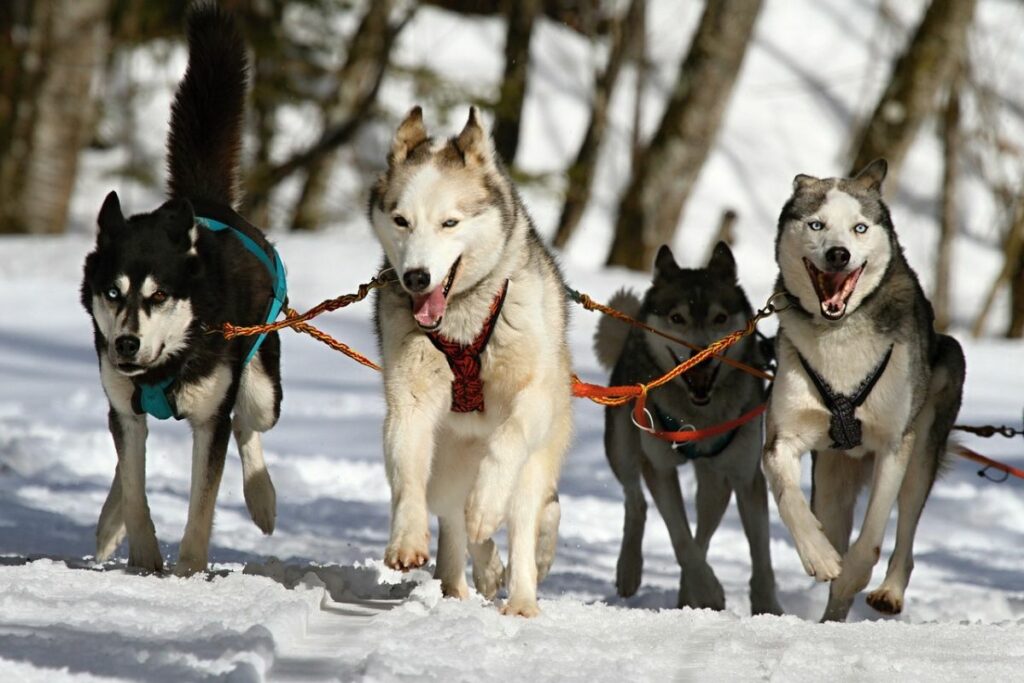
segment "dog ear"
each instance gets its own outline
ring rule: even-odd
[[[193,206],[187,199],[177,198],[166,202],[157,209],[156,214],[161,218],[168,235],[174,243],[187,249],[194,247],[198,237],[198,227],[196,226]]]
[[[654,270],[655,281],[659,278],[670,274],[677,273],[680,269],[674,258],[673,254],[668,245],[663,244],[659,249],[655,259]]]
[[[793,188],[794,192],[810,187],[814,183],[818,182],[821,179],[805,174],[799,174],[794,177],[793,184]]]
[[[490,142],[487,134],[480,122],[477,107],[470,107],[468,118],[463,129],[455,140],[455,146],[462,156],[466,165],[483,164],[489,159],[491,152]]]
[[[731,282],[736,282],[737,278],[737,269],[735,259],[729,245],[723,241],[719,241],[715,247],[707,265],[707,269],[717,274],[718,276]]]
[[[882,183],[887,174],[887,161],[883,158],[878,158],[871,162],[858,173],[853,179],[853,184],[864,190],[872,190],[876,192],[880,192]]]
[[[125,225],[125,221],[117,193],[111,190],[106,197],[98,215],[97,221],[99,229],[99,236],[101,239]]]
[[[393,139],[391,150],[388,161],[390,166],[402,163],[413,149],[427,139],[427,132],[423,122],[422,109],[418,104],[412,108],[398,128]]]

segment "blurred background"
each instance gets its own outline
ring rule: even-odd
[[[756,294],[770,287],[775,220],[796,172],[822,176],[852,173],[879,155],[891,163],[886,189],[903,241],[935,304],[941,329],[953,325],[978,335],[1024,335],[1024,93],[1024,4],[1012,0],[569,0],[222,0],[240,17],[252,51],[252,90],[247,132],[243,214],[270,232],[334,230],[361,238],[370,235],[363,215],[367,188],[382,167],[391,131],[412,104],[423,104],[432,133],[457,133],[470,103],[482,107],[492,124],[496,146],[521,184],[542,234],[571,262],[594,267],[606,264],[647,271],[657,245],[670,242],[688,265],[702,261],[717,238],[732,242]],[[103,194],[116,187],[130,211],[149,210],[161,199],[164,175],[163,151],[170,94],[185,65],[182,31],[186,3],[137,0],[6,0],[0,4],[0,233],[90,233]]]

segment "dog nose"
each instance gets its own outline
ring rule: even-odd
[[[127,358],[131,358],[136,355],[140,347],[140,341],[138,337],[130,335],[124,335],[119,337],[115,341],[115,349],[120,356]]]
[[[422,292],[429,286],[431,278],[429,271],[425,269],[420,268],[407,271],[403,276],[403,281],[407,289],[412,292]]]
[[[826,260],[831,268],[838,270],[846,267],[850,260],[850,252],[845,247],[832,247],[826,251]]]

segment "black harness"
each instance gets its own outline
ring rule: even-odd
[[[866,400],[886,369],[894,347],[890,346],[882,359],[874,369],[860,384],[856,391],[851,395],[845,395],[837,392],[815,371],[801,354],[797,353],[801,363],[831,414],[829,435],[833,440],[831,448],[839,450],[849,450],[862,445],[862,423],[855,415],[856,408],[860,407]]]

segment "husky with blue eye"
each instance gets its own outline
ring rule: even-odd
[[[780,328],[777,338],[778,369],[768,408],[764,468],[782,519],[791,534],[806,572],[819,581],[831,581],[829,601],[822,620],[845,620],[857,593],[867,586],[879,557],[887,521],[897,500],[899,514],[895,548],[883,584],[867,597],[868,604],[883,613],[900,613],[913,564],[912,547],[919,518],[947,450],[947,440],[960,406],[965,368],[964,356],[956,339],[934,332],[933,311],[903,253],[880,189],[888,166],[880,158],[852,178],[820,178],[796,175],[793,192],[779,219],[776,256],[780,271],[777,287],[790,302],[779,314]],[[869,481],[870,495],[858,539],[850,546],[855,502],[864,483]],[[800,458],[809,450],[813,459],[813,486],[810,506],[800,488]]]
[[[145,571],[159,572],[164,567],[145,493],[146,417],[187,419],[193,431],[192,476],[188,519],[174,573],[186,575],[206,569],[214,508],[230,436],[233,431],[243,463],[245,501],[255,524],[269,535],[275,524],[275,491],[264,463],[260,434],[276,424],[281,404],[280,347],[276,333],[227,341],[217,331],[225,321],[248,326],[272,320],[285,304],[284,268],[263,234],[234,212],[247,74],[246,47],[232,19],[212,5],[198,5],[188,19],[189,64],[173,103],[168,150],[170,200],[152,212],[124,217],[116,193],[109,193],[99,214],[96,246],[85,262],[81,299],[92,320],[102,384],[109,401],[109,426],[117,453],[115,476],[98,522],[96,559],[108,559],[127,533],[130,566]]]

